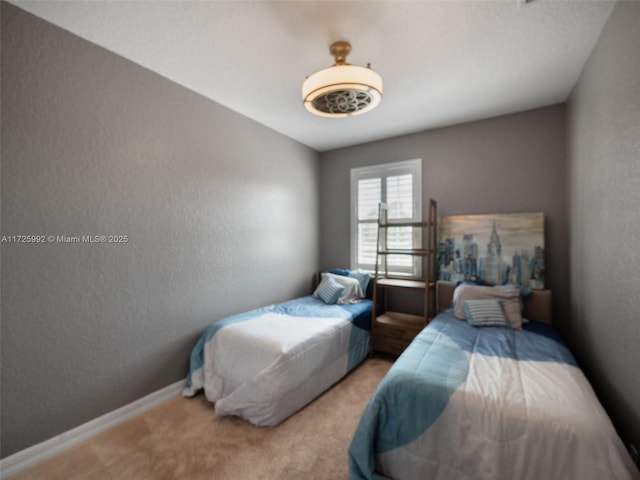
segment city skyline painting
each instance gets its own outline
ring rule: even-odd
[[[541,211],[531,213],[464,215],[445,216],[439,219],[439,246],[438,255],[439,279],[455,282],[467,280],[497,285],[509,283],[537,289],[544,289],[544,215]]]

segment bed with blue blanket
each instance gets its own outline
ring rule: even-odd
[[[344,304],[328,304],[320,298],[307,296],[228,317],[209,326],[199,339],[190,356],[190,367],[183,395],[192,396],[203,389],[208,400],[215,403],[215,411],[219,416],[232,415],[240,416],[257,426],[275,426],[303,407],[339,380],[362,361],[368,355],[372,301],[366,298],[352,300]]]
[[[400,356],[373,394],[363,414],[349,449],[349,466],[351,479],[438,480],[463,479],[519,480],[558,479],[640,479],[630,457],[584,375],[550,323],[529,320],[521,330],[498,327],[478,327],[456,317],[449,308],[452,287],[448,284],[449,301],[442,301],[443,293],[437,292],[439,313]],[[549,321],[550,315],[550,295],[534,294],[549,305],[530,304],[522,315]]]

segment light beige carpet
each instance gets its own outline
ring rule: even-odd
[[[223,479],[227,480],[278,479],[323,480],[348,479],[347,450],[361,414],[371,394],[391,365],[391,359],[373,358],[366,361],[323,395],[276,427],[264,428],[253,426],[237,417],[218,417],[203,395],[190,399],[178,397],[31,468],[12,476],[10,480],[167,480],[172,479],[205,480]]]

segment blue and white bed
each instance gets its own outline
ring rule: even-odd
[[[330,299],[328,304],[320,298],[308,296],[238,314],[212,324],[203,334],[192,351],[184,396],[192,396],[203,388],[208,401],[215,403],[215,411],[219,416],[238,415],[259,426],[272,426],[278,424],[329,388],[363,360],[368,355],[372,301],[363,297],[366,285],[357,294],[340,296],[342,304],[336,304],[338,297]],[[344,280],[338,279],[353,285],[353,279]]]
[[[521,330],[501,327],[475,327],[457,318],[449,310],[440,312],[416,338],[394,364],[369,401],[349,449],[349,466],[352,479],[442,480],[461,479],[521,480],[584,479],[636,479],[640,477],[622,443],[581,370],[550,324],[530,320]],[[551,317],[539,317],[540,312],[550,312],[550,305],[539,305],[551,300],[537,291],[524,316],[546,320]],[[443,293],[437,293],[439,310],[450,305],[452,286],[448,283],[449,301],[442,303]]]

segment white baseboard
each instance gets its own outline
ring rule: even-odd
[[[0,460],[0,478],[5,478],[57,454],[93,436],[119,424],[164,402],[180,394],[186,383],[182,380],[175,383],[115,410],[68,431]]]

